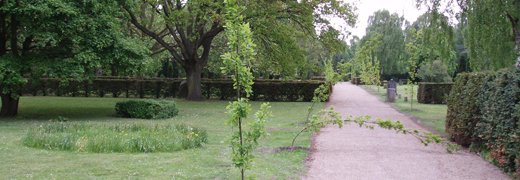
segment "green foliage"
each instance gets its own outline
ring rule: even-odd
[[[169,101],[165,100],[161,101],[149,100],[127,100],[129,101],[118,102],[115,107],[116,112],[118,116],[123,117],[129,118],[152,119],[161,119],[174,117],[178,114],[179,110],[176,106],[176,103],[173,101]]]
[[[418,70],[417,75],[417,77],[421,79],[422,82],[434,82],[439,83],[448,82],[452,82],[451,76],[448,73],[448,69],[443,63],[442,65],[440,60],[435,60],[434,62],[428,63],[423,64]]]
[[[328,59],[324,64],[325,64],[325,80],[332,83],[332,84],[336,84],[338,82],[342,79],[343,79],[342,76],[348,75],[346,74],[341,75],[337,73],[336,73],[333,66],[332,59]]]
[[[376,78],[380,77],[380,69],[379,62],[377,57],[373,55],[376,50],[382,43],[381,39],[383,35],[376,34],[371,37],[370,41],[366,42],[356,53],[356,56],[353,62],[353,67],[357,67],[360,74],[360,80],[366,84],[369,85],[375,84],[373,80],[380,81]],[[357,72],[353,72],[354,74],[359,73]]]
[[[352,3],[348,3],[338,0],[283,1],[248,0],[250,1],[237,1],[248,7],[239,13],[248,23],[253,34],[252,38],[257,43],[255,59],[251,59],[249,66],[254,69],[254,73],[270,73],[279,74],[285,78],[292,78],[297,73],[302,74],[310,68],[306,62],[303,48],[298,43],[298,39],[313,39],[331,52],[342,52],[347,45],[341,39],[348,33],[342,33],[341,29],[355,25],[356,17],[354,12],[356,8]],[[162,50],[167,50],[176,61],[184,67],[187,75],[188,84],[195,87],[201,87],[196,80],[200,76],[200,72],[208,68],[214,69],[221,63],[211,63],[214,47],[225,44],[226,39],[218,36],[225,28],[230,15],[227,10],[226,0],[207,1],[209,0],[165,1],[125,1],[119,0],[119,2],[127,12],[134,29],[156,41],[157,43],[151,43],[151,49]],[[187,99],[198,100],[203,99],[194,96],[200,95],[199,88],[192,88]],[[337,26],[332,26],[329,17],[337,17],[346,23]],[[227,37],[230,42],[235,41]],[[226,51],[230,50],[222,48]]]
[[[472,142],[477,141],[473,135],[475,131],[476,124],[481,121],[481,112],[480,110],[481,102],[478,97],[480,93],[483,80],[487,73],[479,73],[464,73],[458,74],[449,96],[448,99],[448,107],[446,121],[446,132],[450,134],[451,138],[455,140],[455,142],[464,146],[468,146]]]
[[[89,123],[76,123],[52,122],[50,123],[42,124],[29,128],[23,140],[23,144],[30,147],[53,150],[60,150],[101,153],[120,153],[124,152],[129,153],[142,152],[146,153],[159,152],[170,152],[201,147],[207,142],[207,135],[206,130],[181,124],[176,125],[168,124],[152,124],[146,123],[118,124],[112,125]]]
[[[407,70],[409,75],[409,79],[407,82],[407,86],[405,89],[407,95],[409,95],[410,99],[410,109],[412,112],[413,108],[413,97],[418,93],[414,91],[414,85],[416,85],[415,78],[416,80],[417,74],[416,70],[418,66],[417,60],[418,62],[419,58],[419,51],[418,44],[420,43],[418,38],[421,37],[417,34],[415,29],[411,29],[410,32],[411,39],[409,43],[407,45],[406,43],[406,48],[410,54],[410,59],[408,60],[409,66],[407,66]]]
[[[118,69],[128,75],[142,75],[145,71],[149,72],[154,70],[147,67],[151,64],[148,58],[150,52],[139,41],[126,35],[122,29],[121,16],[118,5],[112,1],[95,0],[83,2],[71,0],[39,1],[20,0],[22,1],[5,1],[0,8],[0,21],[3,22],[0,31],[0,45],[0,73],[4,77],[0,77],[1,95],[4,100],[1,116],[14,116],[17,112],[18,101],[16,97],[20,95],[19,89],[27,82],[21,78],[59,77],[63,80],[80,80],[89,79],[94,76],[97,68],[113,65],[114,69]],[[8,95],[15,98],[8,101]]]
[[[498,166],[503,168],[507,172],[511,172],[520,173],[520,136],[520,125],[520,107],[520,71],[516,68],[512,70],[504,70],[493,73],[488,73],[483,80],[481,91],[479,94],[479,100],[483,103],[480,105],[481,119],[476,125],[476,130],[475,134],[479,137],[480,142],[484,144],[489,148],[492,158],[496,160]]]
[[[373,51],[371,55],[379,61],[378,66],[374,61],[373,66],[377,66],[377,70],[381,70],[380,74],[389,75],[404,74],[406,65],[407,55],[405,49],[405,35],[402,29],[406,22],[403,16],[399,17],[397,13],[391,13],[387,10],[377,10],[373,15],[369,16],[366,31],[366,35],[362,38],[359,41],[360,46],[364,46],[366,42],[370,41],[375,35],[381,41]]]
[[[433,83],[419,82],[418,87],[417,98],[419,103],[436,104],[443,104],[447,103],[447,97],[452,89],[453,83]]]
[[[494,72],[464,74],[460,74],[457,78],[455,86],[450,95],[448,113],[446,127],[447,132],[452,133],[452,137],[456,140],[465,144],[471,144],[472,147],[484,147],[489,150],[489,154],[495,163],[505,171],[518,176],[520,171],[520,158],[519,133],[518,129],[520,116],[518,112],[520,104],[520,71],[516,69],[509,70],[505,69],[500,71]]]
[[[461,17],[461,21],[466,26],[463,31],[465,48],[467,46],[471,69],[475,71],[484,70],[496,70],[508,67],[512,67],[519,58],[520,33],[518,23],[520,19],[520,10],[518,1],[484,0],[464,1],[460,2],[452,0],[441,1],[439,0],[417,0],[418,4],[426,5],[432,15],[429,22],[438,26],[431,29],[431,34],[440,42],[447,40],[451,40],[451,29],[447,28],[450,24],[450,16],[456,16]],[[459,4],[458,11],[451,5]],[[441,53],[445,56],[450,54],[450,52],[445,51]]]
[[[518,47],[520,43],[520,26],[517,25],[520,18],[520,7],[517,1],[508,1],[504,2],[496,0],[478,0],[467,3],[467,11],[464,13],[467,17],[467,28],[464,29],[464,34],[466,38],[465,44],[469,51],[469,56],[471,68],[477,70],[485,69],[492,70],[513,66],[520,55]]]

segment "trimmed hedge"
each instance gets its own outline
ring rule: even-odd
[[[179,110],[176,106],[176,103],[173,101],[169,101],[165,100],[161,101],[149,100],[130,100],[116,103],[115,109],[118,116],[123,117],[129,118],[150,119],[162,119],[174,117],[178,114]]]
[[[518,177],[520,173],[520,70],[516,69],[510,70],[503,70],[496,72],[461,74],[457,76],[454,88],[450,94],[446,124],[446,131],[451,134],[452,138],[465,145],[471,144],[472,148],[480,151],[484,151],[488,152],[494,163],[505,171]]]
[[[454,83],[435,83],[423,82],[419,82],[418,85],[418,89],[417,98],[419,103],[430,104],[445,104],[447,103],[446,96],[449,94]]]
[[[472,142],[477,141],[473,137],[476,124],[481,120],[480,103],[478,97],[480,93],[483,78],[485,77],[485,73],[462,73],[458,74],[449,96],[447,106],[448,106],[447,113],[447,119],[445,124],[447,133],[451,134],[451,136],[459,145],[468,146]]]
[[[158,98],[177,97],[180,83],[185,79],[169,78],[141,78],[119,77],[98,77],[90,83],[86,81],[82,82],[74,81],[69,81],[64,83],[59,79],[55,79],[43,78],[38,81],[34,82],[30,80],[22,89],[24,95],[39,95],[70,96],[74,97],[78,96],[87,97],[93,96],[102,97],[110,96],[115,97],[123,96],[128,98],[132,97],[141,98]],[[330,82],[322,81],[302,81],[280,80],[266,80],[259,79],[254,80],[252,100],[279,101],[311,101],[314,95],[314,90],[322,84],[327,84],[331,86]],[[202,79],[201,84],[202,95],[208,99],[213,98],[218,98],[222,100],[232,99],[236,99],[236,90],[233,89],[233,79]]]

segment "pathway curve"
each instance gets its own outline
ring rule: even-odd
[[[507,175],[493,165],[467,150],[462,150],[449,155],[441,145],[433,144],[426,147],[411,135],[397,134],[393,131],[377,128],[373,130],[362,128],[355,124],[351,124],[339,129],[337,125],[324,127],[314,140],[310,159],[307,163],[308,173],[301,179],[404,179],[419,180],[430,179],[435,180],[444,179],[465,180],[488,179],[510,179]],[[406,115],[399,112],[383,102],[377,97],[350,83],[339,83],[334,86],[334,90],[330,101],[327,105],[334,105],[338,111],[345,115],[371,115],[374,119],[379,117],[384,119],[399,120],[404,124],[406,128],[421,129],[418,125]]]

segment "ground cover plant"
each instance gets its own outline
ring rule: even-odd
[[[122,118],[116,117],[114,107],[117,102],[128,100],[123,98],[33,97],[22,96],[18,118],[0,118],[0,173],[4,179],[23,179],[32,177],[38,179],[173,179],[235,179],[241,175],[233,166],[230,158],[232,150],[226,141],[230,135],[231,128],[225,124],[228,118],[224,107],[228,105],[229,101],[210,101],[196,102],[176,100],[180,111],[178,116],[167,119],[150,120]],[[138,123],[151,124],[182,124],[199,127],[206,130],[208,138],[203,147],[171,152],[139,153],[99,153],[51,150],[32,148],[23,145],[23,138],[26,134],[28,128],[43,124],[50,124],[49,119],[57,119],[58,115],[69,119],[67,123],[88,123],[111,126],[123,123],[129,124]],[[307,156],[308,151],[299,149],[292,152],[284,151],[273,153],[270,150],[291,145],[291,141],[294,135],[303,127],[295,124],[304,121],[307,115],[303,113],[312,104],[308,102],[270,102],[273,117],[264,125],[269,136],[259,142],[258,146],[254,152],[255,160],[248,173],[255,174],[258,179],[270,179],[274,178],[285,179],[298,179],[305,170],[303,162]],[[310,141],[311,133],[304,132],[300,135],[296,141],[299,146],[310,148]],[[251,109],[259,109],[262,103],[251,101]],[[324,103],[318,103],[315,108],[320,109],[324,107]]]
[[[417,117],[420,122],[418,123],[424,123],[425,125],[433,127],[438,133],[445,133],[445,126],[447,110],[447,104],[421,104],[417,102],[417,98],[412,99],[408,96],[408,102],[404,102],[404,97],[406,92],[405,88],[411,89],[411,86],[401,85],[397,85],[397,93],[401,94],[401,98],[396,98],[395,102],[389,103],[391,104],[400,111]],[[370,88],[365,87],[361,86],[362,87],[371,93],[381,97],[381,100],[384,101],[386,97],[386,92],[378,92]],[[414,101],[413,110],[410,110],[410,101]],[[415,92],[417,92],[417,86],[413,86]]]

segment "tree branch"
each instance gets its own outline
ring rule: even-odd
[[[185,62],[183,60],[175,50],[173,47],[172,47],[167,43],[163,39],[153,32],[147,29],[139,23],[136,17],[132,11],[128,8],[124,6],[123,5],[123,9],[125,9],[129,14],[131,18],[131,23],[140,30],[149,36],[150,36],[153,38],[171,53],[178,62],[182,64]]]
[[[170,32],[170,33],[174,38],[174,39],[181,49],[181,53],[182,53],[185,59],[189,59],[190,56],[188,55],[191,54],[187,51],[188,49],[186,46],[190,44],[187,42],[185,37],[183,36],[184,32],[180,29],[178,24],[176,22],[176,30],[175,30],[170,26],[168,22],[165,23]],[[167,3],[166,0],[165,0],[163,1],[164,5],[164,11],[165,15],[167,18],[171,18],[170,13],[170,9],[168,5],[168,4],[172,5],[170,4],[172,3]],[[179,6],[180,2],[179,1],[177,5]],[[180,38],[176,35],[179,34]]]

